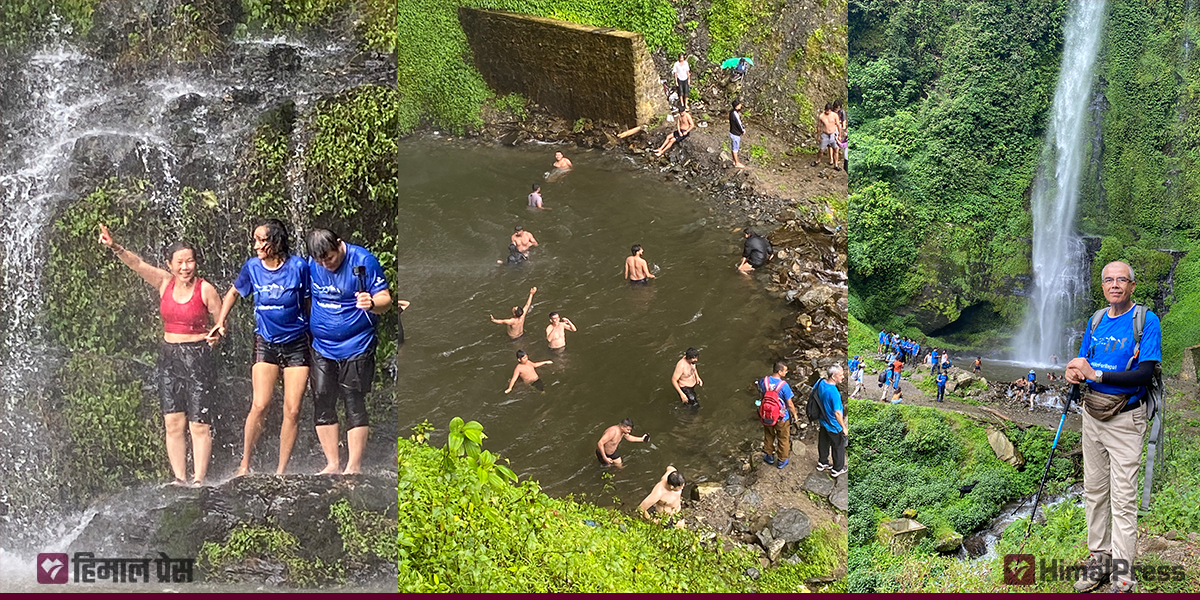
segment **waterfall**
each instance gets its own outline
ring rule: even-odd
[[[1085,136],[1084,125],[1093,79],[1093,69],[1100,42],[1105,4],[1102,0],[1075,0],[1067,20],[1060,72],[1053,102],[1052,113],[1044,144],[1043,163],[1035,182],[1032,198],[1033,233],[1033,291],[1024,324],[1014,344],[1018,359],[1031,364],[1049,363],[1051,355],[1068,356],[1064,321],[1075,312],[1075,301],[1086,297],[1090,282],[1090,274],[1085,264],[1085,247],[1075,228],[1080,176],[1083,168]],[[1052,158],[1053,172],[1048,168]]]

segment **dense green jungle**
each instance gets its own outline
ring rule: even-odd
[[[855,0],[849,5],[850,173],[850,313],[865,324],[970,347],[1001,346],[1021,322],[1031,277],[1029,193],[1036,174],[1059,66],[1068,3],[1062,0],[946,1]],[[1135,299],[1152,304],[1162,319],[1164,369],[1171,374],[1179,370],[1183,350],[1200,339],[1200,254],[1194,252],[1200,240],[1200,120],[1194,118],[1200,91],[1200,61],[1193,61],[1200,16],[1188,0],[1110,0],[1087,124],[1088,147],[1077,226],[1092,251],[1092,291],[1098,302],[1100,269],[1111,260],[1127,260],[1139,276]],[[1078,326],[1086,316],[1070,316]]]
[[[54,59],[90,71],[77,82],[65,80],[76,72],[64,72],[50,87],[79,85],[99,99],[85,107],[99,118],[125,118],[129,129],[83,133],[70,153],[69,178],[49,206],[42,277],[45,312],[40,318],[56,367],[42,396],[22,399],[48,433],[29,443],[50,457],[24,485],[7,492],[14,513],[23,514],[49,496],[58,508],[79,508],[111,492],[143,482],[169,481],[154,366],[162,330],[156,296],[137,275],[97,244],[98,223],[108,223],[117,241],[153,264],[164,265],[163,250],[180,238],[198,248],[199,273],[224,293],[251,252],[250,229],[257,218],[276,217],[302,230],[323,225],[375,252],[396,294],[396,227],[398,104],[394,85],[395,3],[385,0],[201,0],[193,2],[124,0],[4,1],[0,13],[0,75],[19,83],[39,76],[26,68]],[[212,475],[219,477],[240,449],[241,425],[250,404],[249,381],[253,331],[252,302],[242,299],[229,318],[229,335],[217,347],[220,408],[230,411],[216,435]],[[395,310],[380,320],[377,383],[367,405],[387,449],[387,426],[395,430],[394,379],[398,332]],[[147,123],[137,114],[144,99],[161,85],[192,89],[161,108],[163,123]],[[339,72],[316,73],[327,85],[301,84],[304,64],[338,64]],[[22,119],[23,99],[6,107],[6,119]],[[268,427],[258,451],[278,443]],[[303,252],[303,244],[293,233],[292,252]],[[157,125],[162,137],[140,133]]]

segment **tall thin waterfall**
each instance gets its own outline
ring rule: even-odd
[[[1084,130],[1085,116],[1093,81],[1093,68],[1098,51],[1106,3],[1102,0],[1076,0],[1072,5],[1065,29],[1065,41],[1059,77],[1053,102],[1052,120],[1046,134],[1043,155],[1045,159],[1036,181],[1032,197],[1034,287],[1025,322],[1015,342],[1016,358],[1034,364],[1048,363],[1052,355],[1065,356],[1068,350],[1065,342],[1064,319],[1073,312],[1075,300],[1085,297],[1091,279],[1084,263],[1085,247],[1075,228],[1075,220],[1086,139]],[[1054,162],[1053,172],[1048,168],[1051,157]]]

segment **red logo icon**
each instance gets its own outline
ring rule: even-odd
[[[1035,559],[1033,555],[1027,554],[1010,554],[1005,556],[1003,561],[1004,575],[1004,583],[1007,585],[1033,585],[1035,582]]]
[[[39,584],[64,584],[68,582],[68,555],[64,553],[39,553],[37,557],[37,580]]]

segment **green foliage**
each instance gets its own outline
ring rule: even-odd
[[[800,547],[801,562],[766,570],[756,583],[744,575],[745,568],[758,565],[756,555],[743,550],[722,551],[718,543],[706,543],[693,531],[670,528],[569,499],[548,498],[534,481],[492,481],[492,485],[480,485],[479,462],[471,456],[484,456],[482,429],[478,423],[453,419],[446,445],[441,449],[431,448],[419,440],[427,439],[428,425],[414,429],[413,441],[400,439],[398,496],[399,526],[399,587],[402,592],[430,591],[455,592],[488,591],[556,592],[573,591],[794,591],[812,577],[832,573],[847,554],[844,540],[835,524],[816,529]]]
[[[398,547],[397,543],[398,527],[396,520],[366,510],[356,511],[345,498],[329,506],[329,517],[337,523],[339,533],[343,541],[343,547],[349,560],[361,562],[375,560],[395,563],[398,557]]]
[[[0,44],[0,48],[41,43],[53,33],[69,34],[82,37],[88,33],[92,24],[92,14],[99,0],[0,0]]]
[[[62,418],[71,437],[71,455],[68,461],[68,472],[75,474],[66,486],[74,496],[82,498],[130,485],[141,480],[158,480],[167,473],[165,457],[163,421],[155,398],[143,392],[142,382],[146,369],[128,361],[88,351],[72,354],[61,372],[63,401]]]
[[[510,112],[520,120],[523,121],[528,118],[528,109],[527,111],[528,100],[520,94],[515,93],[496,98],[493,104],[497,110]]]
[[[246,560],[262,560],[284,564],[286,580],[300,586],[309,587],[332,583],[344,583],[344,570],[340,564],[326,564],[318,558],[306,558],[300,542],[293,534],[274,526],[251,526],[242,524],[232,531],[225,543],[204,542],[197,559],[197,566],[205,575],[207,580],[218,582],[231,580],[225,569],[235,569]]]
[[[758,164],[769,162],[774,158],[765,146],[756,144],[751,144],[749,147],[750,158]]]
[[[804,46],[805,65],[808,70],[824,70],[831,80],[845,79],[846,75],[846,47],[847,29],[844,25],[831,28],[822,26],[814,30],[807,39]]]
[[[457,9],[461,5],[548,17],[589,25],[615,28],[642,33],[650,49],[664,49],[670,55],[683,49],[682,39],[676,31],[678,16],[668,0],[623,0],[612,2],[597,0],[412,0],[399,3],[397,36],[405,42],[397,46],[398,78],[400,105],[399,134],[406,134],[423,119],[432,125],[459,133],[483,125],[479,109],[492,95],[470,59],[470,50],[458,20]]]
[[[707,55],[710,62],[719,63],[727,58],[739,56],[739,47],[754,26],[771,14],[777,7],[777,3],[769,0],[712,0],[705,17],[711,39]]]
[[[876,527],[882,520],[899,518],[905,509],[914,509],[918,520],[936,533],[953,530],[966,536],[978,530],[998,515],[1004,502],[1035,493],[1055,432],[1037,428],[1009,428],[1004,432],[1025,457],[1027,464],[1040,466],[1021,471],[997,459],[987,440],[984,428],[964,416],[928,408],[881,404],[851,399],[849,410],[855,417],[850,423],[852,438],[848,459],[851,471],[849,536],[851,541],[849,590],[854,591],[891,591],[925,589],[928,583],[913,575],[934,564],[939,569],[960,569],[957,576],[964,577],[969,567],[956,565],[958,560],[938,557],[932,547],[917,546],[908,556],[894,557],[875,540]],[[1048,480],[1048,491],[1054,492],[1076,478],[1075,464],[1062,456],[1079,443],[1080,435],[1064,430]],[[970,492],[962,492],[958,486],[975,483]]]

